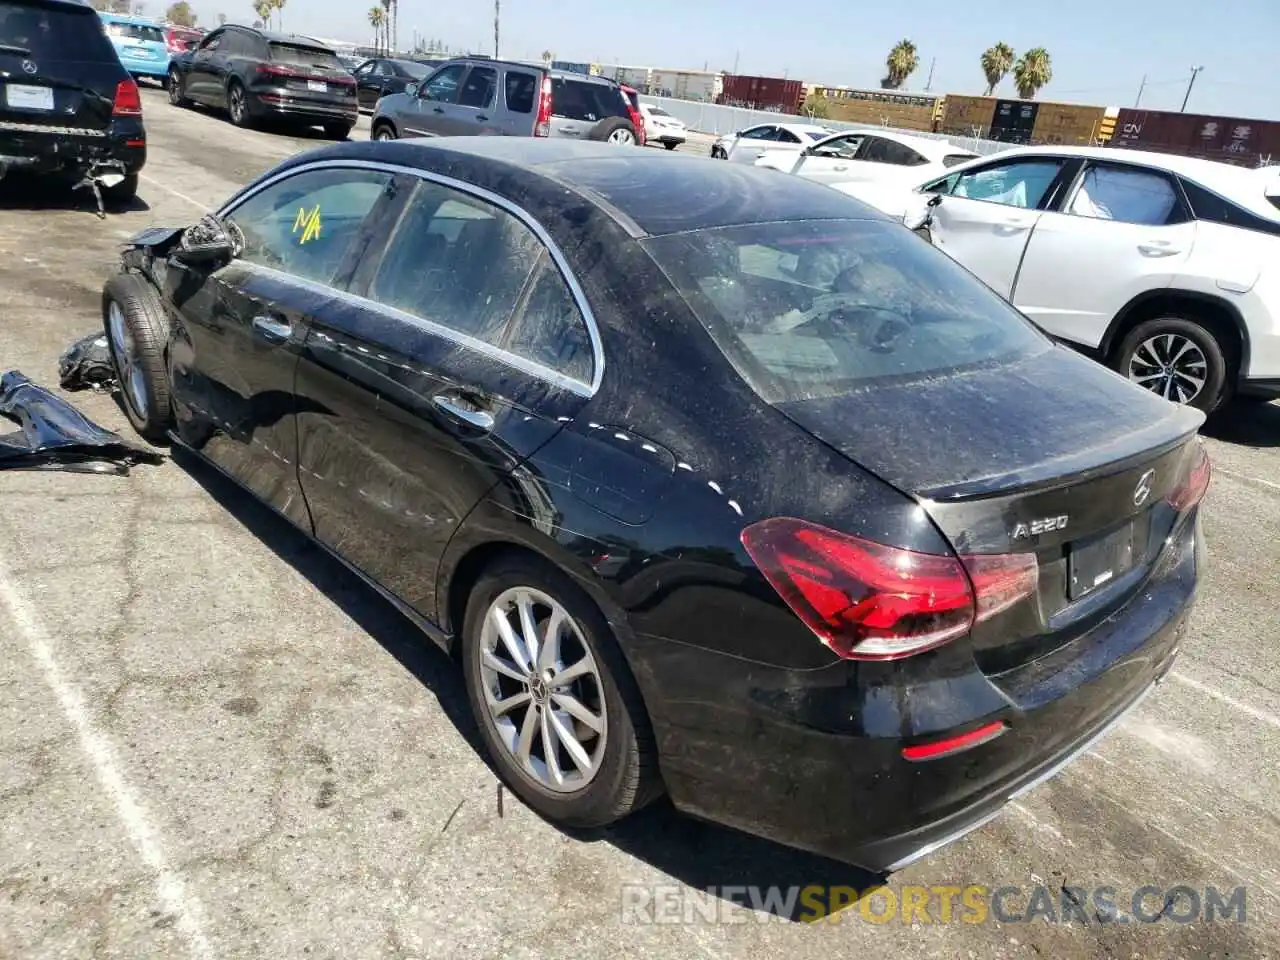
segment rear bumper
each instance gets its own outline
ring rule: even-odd
[[[33,124],[0,123],[0,165],[11,170],[21,170],[41,174],[83,175],[98,167],[116,168],[127,174],[134,174],[142,169],[146,161],[146,138],[141,121],[116,121],[109,132],[50,127]]]
[[[349,100],[319,100],[292,96],[277,89],[252,93],[249,102],[255,116],[302,120],[314,123],[333,122],[356,123],[360,114],[357,101],[354,97]]]
[[[127,72],[135,76],[143,76],[155,78],[164,78],[168,76],[169,60],[142,60],[130,58],[121,58],[121,63]]]
[[[664,778],[673,801],[683,811],[788,845],[850,862],[876,872],[897,870],[989,822],[1012,800],[1057,773],[1115,725],[1170,670],[1185,630],[1204,556],[1198,521],[1184,524],[1145,584],[1121,607],[1057,649],[996,676],[983,674],[967,651],[942,649],[887,668],[847,662],[812,671],[775,669],[708,652],[661,649],[664,642],[642,637],[633,659],[658,737]],[[1008,724],[1005,734],[964,752],[920,763],[903,759],[902,747],[972,730],[995,719]]]

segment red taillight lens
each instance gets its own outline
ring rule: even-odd
[[[958,558],[913,552],[868,541],[793,518],[774,518],[748,526],[741,535],[743,545],[770,584],[813,632],[839,656],[850,659],[893,660],[932,649],[967,633],[975,624],[992,616],[1035,591],[1039,569],[1033,555],[989,556]]]
[[[1168,495],[1167,502],[1177,511],[1182,512],[1201,502],[1206,494],[1211,478],[1211,464],[1202,442],[1196,441],[1191,468],[1185,481]]]
[[[539,96],[538,111],[535,123],[534,137],[550,137],[550,125],[552,117],[552,81],[550,77],[544,76]]]
[[[1005,732],[1007,725],[1001,721],[994,721],[968,732],[934,741],[904,747],[901,752],[905,759],[915,761],[934,759],[968,749],[990,741]]]
[[[139,90],[135,81],[128,79],[119,82],[116,88],[112,112],[112,116],[127,116],[140,117],[142,113],[142,107]]]

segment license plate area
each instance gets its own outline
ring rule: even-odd
[[[1133,568],[1135,555],[1134,542],[1134,525],[1130,522],[1104,535],[1070,544],[1068,548],[1068,599],[1074,601],[1088,595],[1114,581]]]
[[[4,85],[5,104],[12,109],[38,111],[52,111],[54,107],[53,91],[50,87],[10,83]]]
[[[308,90],[314,92],[326,93],[328,90],[327,82],[310,80],[306,82]]]

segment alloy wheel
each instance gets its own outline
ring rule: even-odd
[[[1183,404],[1190,403],[1201,393],[1208,378],[1208,364],[1203,351],[1193,340],[1179,334],[1163,333],[1144,340],[1137,346],[1129,360],[1127,375],[1132,382],[1171,401]]]
[[[169,75],[168,92],[170,102],[174,105],[179,105],[182,99],[181,90],[181,81],[177,71],[171,71]]]
[[[147,419],[148,407],[144,383],[144,372],[137,362],[134,340],[119,303],[113,300],[108,305],[108,323],[113,353],[116,359],[120,384],[126,400],[140,419]]]
[[[565,608],[550,595],[531,587],[513,587],[496,596],[485,613],[479,645],[480,677],[489,718],[500,741],[522,771],[547,791],[562,794],[580,791],[592,781],[600,769],[604,755],[608,730],[603,683],[598,665],[579,628]]]
[[[229,111],[234,122],[238,125],[244,120],[245,104],[243,91],[237,86],[231,89],[230,96]]]
[[[380,141],[390,141],[394,138],[389,128],[382,126],[384,127],[379,127],[375,134],[374,139]]]
[[[636,141],[634,134],[628,128],[622,127],[613,131],[608,138],[608,142],[617,145],[634,145]]]

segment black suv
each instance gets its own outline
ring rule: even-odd
[[[181,106],[193,102],[226,110],[233,124],[244,127],[270,118],[309,126],[320,125],[330,137],[345,139],[358,119],[356,82],[333,51],[309,37],[277,34],[238,25],[227,25],[211,32],[193,49],[173,57],[169,68],[168,89],[171,103]]]
[[[94,9],[73,0],[0,0],[0,76],[4,77],[0,108],[0,171],[19,170],[67,176],[94,183],[108,201],[128,200],[137,193],[138,175],[147,157],[140,96],[136,84],[122,65]]]

